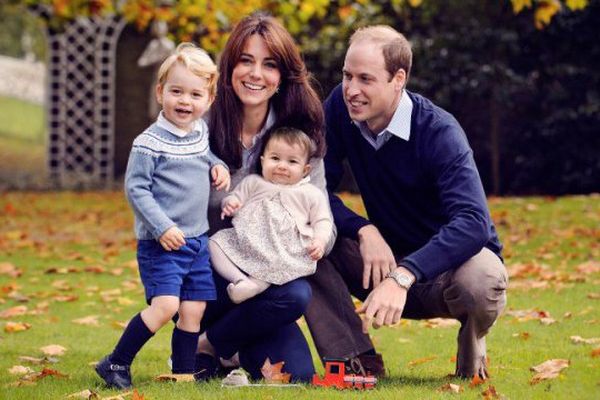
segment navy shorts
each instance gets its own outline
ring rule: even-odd
[[[216,299],[216,291],[211,269],[208,247],[208,235],[202,235],[197,237],[184,239],[187,243],[178,250],[165,251],[160,243],[154,240],[138,240],[137,257],[141,279],[145,289],[146,302],[150,304],[152,297],[166,295],[176,296],[182,301],[203,301]]]

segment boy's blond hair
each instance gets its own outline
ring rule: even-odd
[[[168,57],[160,66],[157,77],[159,85],[163,86],[167,80],[169,72],[176,63],[180,63],[194,74],[207,80],[208,90],[210,96],[213,100],[216,95],[216,84],[219,74],[216,66],[206,51],[189,42],[183,42],[177,46],[175,53]]]

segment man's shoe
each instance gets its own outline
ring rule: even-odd
[[[110,356],[106,356],[95,366],[95,370],[99,376],[103,379],[108,387],[120,389],[128,389],[132,387],[130,368],[128,365],[120,365],[111,363]]]
[[[216,358],[208,354],[204,353],[198,353],[196,355],[195,370],[197,371],[194,375],[194,379],[198,382],[202,382],[207,381],[217,376],[219,368]]]
[[[349,367],[350,371],[356,374],[365,376],[370,375],[374,376],[378,378],[384,378],[386,375],[386,373],[384,364],[381,353],[377,353],[373,355],[363,353],[349,360]]]

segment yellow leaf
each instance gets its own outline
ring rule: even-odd
[[[520,12],[525,8],[531,8],[532,4],[532,0],[511,0],[513,8],[513,12],[516,14]]]
[[[422,4],[422,0],[408,0],[409,5],[413,7],[418,7]]]
[[[552,359],[546,361],[543,363],[536,366],[529,368],[536,373],[530,382],[532,384],[538,383],[543,380],[555,379],[561,371],[569,366],[570,362],[569,360],[561,359]]]
[[[96,326],[96,327],[100,325],[98,320],[98,316],[94,315],[89,316],[76,319],[72,320],[73,323],[81,325],[92,326]]]
[[[577,10],[585,8],[588,4],[588,0],[566,0],[566,4],[568,8],[574,11]]]
[[[534,17],[535,25],[537,29],[541,29],[545,26],[549,24],[551,20],[554,16],[561,8],[561,3],[557,0],[542,0],[539,4],[535,11]]]
[[[22,322],[14,322],[8,321],[10,322],[7,322],[4,328],[5,332],[10,333],[18,332],[27,330],[31,328],[31,324]]]

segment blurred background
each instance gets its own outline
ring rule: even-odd
[[[157,61],[147,54],[161,55],[169,42],[196,41],[217,59],[231,27],[245,15],[262,8],[277,16],[295,37],[324,98],[341,79],[341,70],[348,36],[361,25],[387,23],[406,35],[413,44],[414,64],[408,89],[425,95],[457,117],[469,138],[488,195],[553,195],[600,192],[600,0],[361,0],[357,1],[333,0],[213,0],[113,0],[2,0],[0,6],[0,190],[119,187],[132,139],[148,125],[157,109],[150,94]],[[343,189],[353,189],[350,180]],[[93,179],[81,178],[88,173]]]

